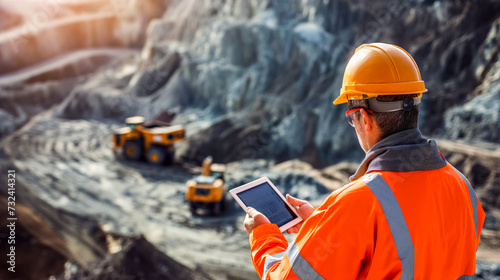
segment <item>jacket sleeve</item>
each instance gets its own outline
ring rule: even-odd
[[[288,245],[288,243],[276,224],[264,224],[255,228],[250,235],[251,257],[255,268],[261,280],[263,276],[264,268],[267,259],[269,266],[277,266],[281,260],[281,258],[285,251]]]

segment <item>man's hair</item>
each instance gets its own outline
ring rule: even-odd
[[[373,115],[375,122],[379,127],[381,131],[381,140],[392,134],[401,131],[418,127],[418,117],[419,111],[418,104],[408,111],[402,110],[391,112],[386,112],[382,113],[378,112],[374,112]],[[413,94],[409,95],[381,95],[377,97],[377,101],[385,102],[392,101],[399,101],[409,97],[417,97],[419,94]],[[350,100],[348,103],[348,109],[363,108],[369,109],[368,101],[364,99],[362,100]],[[357,117],[359,120],[359,113]]]

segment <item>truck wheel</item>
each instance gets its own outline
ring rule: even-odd
[[[147,153],[147,154],[146,158],[148,162],[157,165],[161,165],[165,160],[166,152],[164,147],[152,146],[151,146]]]
[[[165,160],[164,161],[166,165],[169,165],[173,163],[174,156],[175,152],[175,150],[169,147],[168,147],[164,150],[166,150]]]
[[[194,202],[189,202],[190,210],[191,214],[193,215],[197,215],[196,208],[197,210],[196,203]]]
[[[133,141],[129,140],[124,143],[123,148],[123,153],[125,157],[126,158],[132,160],[139,160],[142,155],[142,147],[139,141]]]
[[[211,204],[211,214],[214,215],[219,215],[221,212],[221,204],[218,202],[216,202]]]
[[[220,210],[222,214],[225,210],[226,208],[226,202],[224,198],[220,203]]]

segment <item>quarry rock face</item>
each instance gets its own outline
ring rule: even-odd
[[[89,1],[78,1],[66,4],[58,1],[52,1],[25,15],[25,20],[16,22],[15,26],[0,34],[0,75],[19,70],[30,65],[50,59],[65,53],[81,49],[108,47],[140,47],[145,40],[144,31],[151,19],[160,16],[167,6],[168,1],[130,1],[126,3],[121,3],[111,0],[107,0],[98,5]],[[16,14],[5,10],[12,22]],[[10,9],[17,8],[19,13],[24,9],[14,4]]]
[[[111,0],[97,2],[84,0],[71,2],[51,1],[43,3],[8,3],[0,3],[0,13],[2,20],[0,27],[0,114],[5,121],[0,124],[0,138],[22,126],[33,116],[60,102],[71,93],[75,86],[84,82],[88,76],[103,68],[122,65],[117,61],[129,61],[131,55],[136,55],[146,39],[145,31],[152,18],[159,17],[168,6],[169,1],[128,1],[127,3]],[[114,71],[113,80],[119,79]]]
[[[445,115],[445,127],[447,130],[447,136],[452,139],[458,139],[479,140],[495,142],[500,141],[500,117],[498,112],[500,112],[500,104],[497,102],[500,98],[500,87],[496,86],[495,88],[490,88],[491,92],[485,93],[475,98],[463,105],[452,109]]]
[[[183,1],[172,5],[162,17],[151,22],[139,65],[131,63],[128,67],[137,69],[125,88],[119,88],[122,96],[135,98],[134,104],[123,109],[127,114],[142,113],[151,118],[167,109],[192,107],[203,108],[215,116],[229,115],[237,125],[256,125],[272,134],[272,140],[266,146],[270,151],[255,153],[280,160],[298,157],[319,166],[361,158],[363,153],[357,146],[354,132],[344,121],[345,105],[333,106],[332,102],[339,94],[344,69],[349,57],[359,44],[380,41],[397,44],[411,52],[419,66],[429,92],[424,94],[421,112],[420,126],[425,135],[457,139],[478,140],[498,143],[497,130],[499,123],[495,108],[498,104],[496,96],[498,81],[494,70],[498,61],[497,27],[500,7],[496,1],[475,2],[423,1],[411,4],[405,1],[384,2],[380,1],[358,2],[334,1],[231,1],[227,2],[207,1]],[[114,89],[109,89],[109,80],[106,84],[93,81],[88,92],[100,91],[101,100],[108,100]],[[90,104],[86,107],[94,107],[84,92],[74,102]],[[99,111],[112,110],[116,103],[104,101]],[[197,152],[191,152],[183,158],[193,157]],[[202,149],[201,145],[192,145],[192,149]],[[106,115],[95,111],[96,116]],[[116,93],[111,99],[120,98]]]
[[[448,111],[445,116],[445,124],[446,134],[449,138],[454,139],[480,140],[499,143],[500,138],[500,105],[498,101],[500,97],[500,61],[499,57],[500,49],[500,19],[498,19],[492,24],[485,41],[480,48],[481,54],[476,59],[474,65],[475,78],[481,82],[467,102]]]

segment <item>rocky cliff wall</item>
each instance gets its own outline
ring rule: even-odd
[[[39,3],[26,1],[21,3],[13,3],[11,7],[5,4],[0,4],[1,11],[7,20],[0,33],[0,74],[11,73],[69,52],[83,49],[103,47],[131,47],[140,48],[144,44],[145,38],[144,32],[150,20],[161,15],[168,5],[168,1],[129,1],[125,2],[109,0],[101,1],[84,0],[75,2],[53,1],[46,3]]]
[[[203,111],[201,120],[215,122],[228,120],[237,127],[258,126],[264,138],[251,145],[252,152],[244,155],[236,150],[243,149],[239,143],[230,144],[228,161],[251,155],[285,160],[298,157],[320,167],[347,159],[358,160],[362,155],[352,130],[344,121],[345,106],[332,106],[332,102],[338,94],[346,62],[357,46],[363,43],[380,41],[398,44],[412,53],[420,67],[429,92],[425,94],[421,108],[420,128],[426,135],[473,141],[499,142],[498,88],[498,27],[500,4],[493,0],[469,1],[249,1],[228,1],[173,1],[163,17],[153,20],[148,28],[142,54],[135,59],[127,58],[74,90],[58,110],[59,116],[67,118],[110,118],[121,122],[127,116],[141,114],[150,119],[163,112],[176,108],[197,108]],[[199,140],[191,140],[187,159],[216,151],[204,148]],[[105,35],[82,40],[89,43],[115,39]],[[3,131],[11,131],[24,122],[2,124]],[[2,113],[10,119],[16,119],[13,114],[4,108]],[[53,34],[63,34],[48,28],[38,31]],[[203,135],[210,132],[194,130],[193,134]],[[1,91],[13,97],[8,87]],[[98,31],[88,23],[85,28]],[[59,99],[44,104],[60,103]],[[60,47],[48,48],[49,53]],[[37,52],[25,51],[31,56]],[[217,139],[204,139],[211,143]]]
[[[115,119],[122,119],[128,114],[142,114],[151,119],[163,111],[175,108],[200,108],[217,123],[229,119],[227,130],[231,131],[233,126],[257,126],[265,139],[257,141],[251,154],[282,160],[300,158],[319,166],[362,157],[354,132],[344,121],[345,106],[333,106],[332,102],[338,94],[346,62],[356,47],[363,43],[381,41],[400,45],[412,53],[420,68],[429,92],[424,95],[419,126],[426,135],[459,139],[487,141],[498,143],[498,70],[498,19],[500,15],[500,3],[495,1],[244,1],[175,1],[162,18],[152,21],[148,29],[147,40],[141,56],[141,63],[120,96],[114,95],[112,104],[102,104],[90,114],[84,111],[75,112],[74,107],[92,103],[96,94],[103,99],[109,99],[108,89],[113,83],[108,80],[106,85],[94,81],[89,89],[81,90],[59,110],[62,117],[81,118],[109,115],[103,111],[112,111]],[[204,141],[190,140],[190,152],[183,157],[193,159],[194,155],[217,152],[207,147],[206,142],[217,142],[216,138],[205,138],[214,127],[194,132]],[[228,161],[243,157],[240,143],[229,143],[230,148],[223,160]]]

